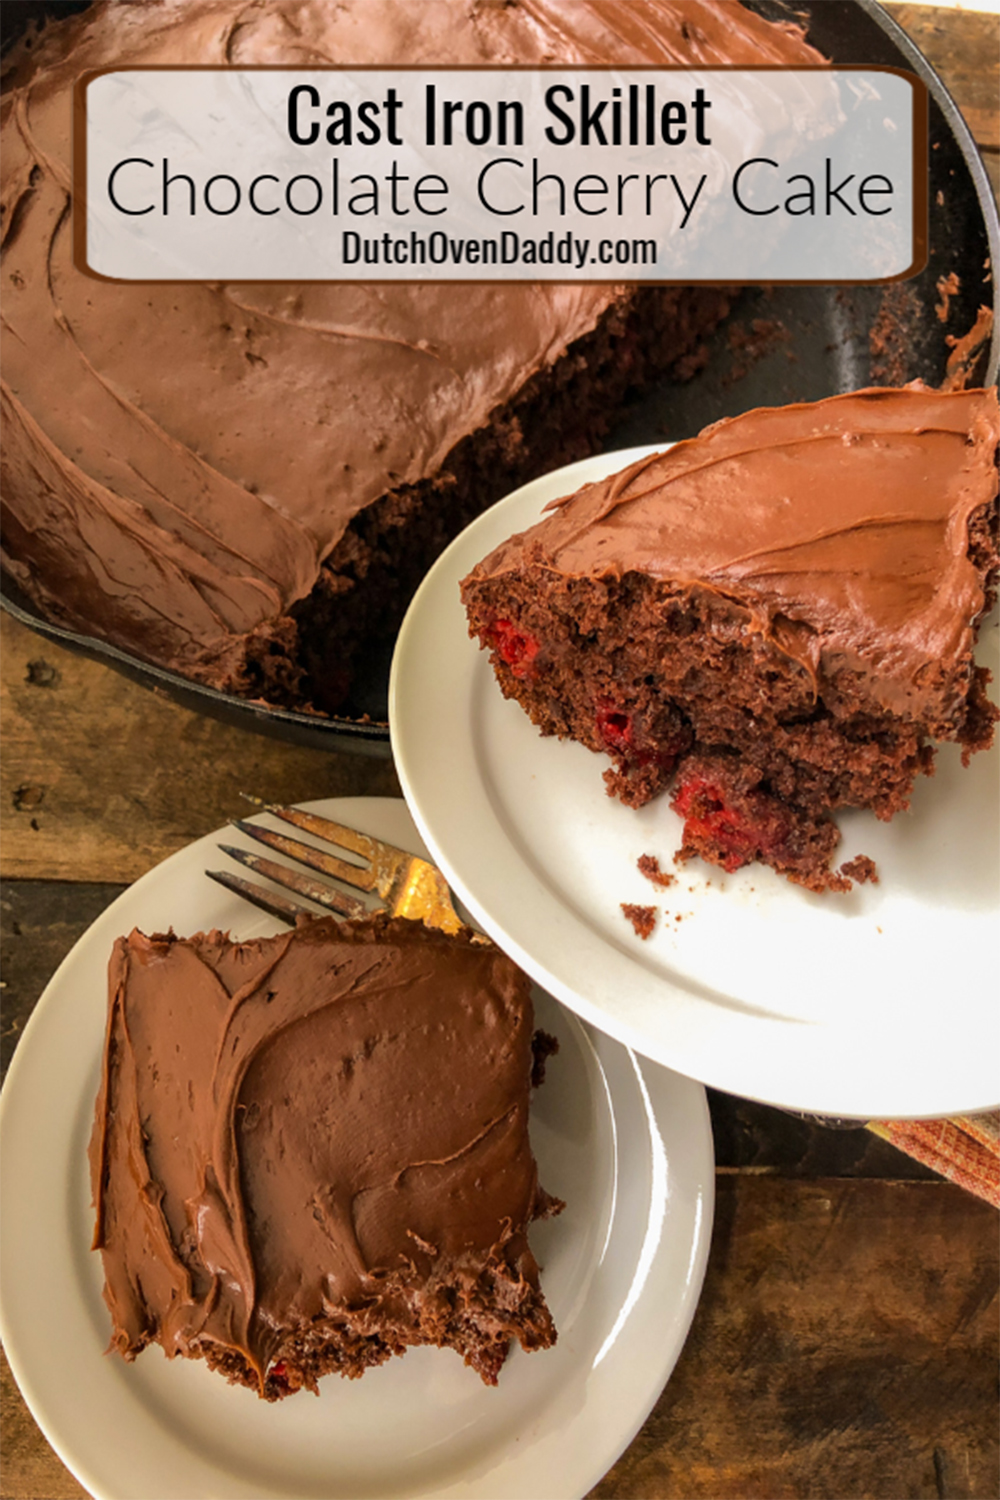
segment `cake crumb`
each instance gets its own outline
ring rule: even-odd
[[[859,855],[839,866],[839,873],[860,884],[868,883],[879,884],[879,879],[876,864],[869,856]]]
[[[676,876],[668,872],[663,871],[656,856],[648,854],[642,854],[637,861],[637,868],[646,878],[656,885],[666,888],[676,883]]]
[[[644,941],[648,939],[654,929],[659,908],[626,903],[620,903],[622,912],[633,927],[637,935]]]
[[[947,360],[945,378],[939,389],[948,392],[965,389],[969,382],[977,359],[983,346],[991,336],[993,327],[993,310],[986,306],[980,306],[974,325],[961,337],[949,334],[944,339],[951,351]]]
[[[946,276],[939,277],[935,287],[941,300],[934,306],[937,319],[943,323],[948,320],[950,300],[960,292],[960,281],[958,275],[953,271]]]

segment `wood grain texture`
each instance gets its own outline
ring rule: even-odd
[[[34,1006],[55,970],[84,932],[126,886],[41,881],[21,882],[4,881],[0,898],[0,971],[3,975],[2,1027],[0,1031],[0,1078],[6,1075],[7,1067]]]
[[[2,1493],[6,1500],[77,1500],[81,1496],[86,1500],[88,1493],[75,1479],[44,1439],[22,1399],[4,1352],[0,1348],[0,1398],[3,1410],[3,1446]]]
[[[1000,198],[1000,13],[954,11],[929,4],[901,3],[897,0],[885,0],[884,8],[920,49],[959,106],[979,149],[996,198]]]
[[[1000,1463],[995,1416],[998,1357],[998,1249],[996,1212],[948,1184],[824,1181],[806,1183],[736,1175],[718,1179],[716,1221],[705,1287],[687,1343],[673,1377],[634,1443],[592,1493],[592,1500],[776,1500],[803,1496],[813,1500],[959,1500],[1000,1494]]]
[[[350,795],[400,795],[392,763],[341,753],[300,748],[193,713],[161,694],[135,684],[105,666],[50,644],[5,614],[0,617],[3,668],[0,681],[4,750],[0,771],[0,873],[5,878],[40,878],[97,882],[131,882],[173,852],[247,811],[241,792],[281,802]]]
[[[922,52],[961,107],[962,112],[982,152],[1000,152],[1000,109],[997,102],[1000,91],[1000,14],[984,12],[956,12],[928,4],[898,3],[888,0],[884,8]]]

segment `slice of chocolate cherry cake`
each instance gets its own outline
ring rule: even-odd
[[[111,958],[106,1042],[89,1157],[96,1217],[94,1244],[102,1253],[114,1348],[130,1363],[147,1345],[158,1342],[169,1357],[197,1358],[269,1401],[282,1400],[334,1371],[351,1379],[418,1344],[455,1349],[487,1385],[494,1385],[514,1339],[528,1352],[552,1347],[557,1337],[528,1240],[529,1225],[563,1207],[541,1187],[528,1133],[529,1100],[556,1040],[535,1030],[529,981],[508,958],[467,931],[451,936],[418,923],[379,914],[347,923],[321,917],[277,936],[236,942],[217,930],[180,940],[172,933],[118,939]]]
[[[471,633],[489,650],[501,690],[521,704],[542,733],[571,738],[609,756],[608,791],[636,808],[673,783],[672,804],[685,820],[682,858],[697,854],[730,871],[758,859],[813,890],[850,888],[850,875],[829,867],[839,833],[829,814],[840,807],[868,808],[885,821],[907,806],[916,776],[933,772],[934,741],[957,741],[966,756],[991,744],[997,711],[985,694],[989,674],[972,660],[977,629],[995,598],[998,410],[995,390],[939,393],[917,383],[901,389],[868,389],[809,404],[746,412],[553,504],[538,525],[497,547],[461,584]]]

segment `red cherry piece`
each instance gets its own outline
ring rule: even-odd
[[[606,749],[617,755],[629,756],[635,749],[631,717],[605,704],[599,704],[596,711],[596,721],[598,734]]]
[[[672,800],[673,808],[685,819],[684,836],[685,843],[715,846],[722,866],[729,874],[761,856],[779,855],[788,851],[789,820],[775,800],[763,793],[749,792],[739,798],[739,806],[727,805],[726,792],[719,783],[696,774],[680,784]]]
[[[532,634],[519,628],[510,619],[500,618],[487,627],[486,634],[487,644],[494,648],[516,677],[523,678],[531,674],[534,661],[540,648],[540,643]]]
[[[606,751],[620,760],[624,767],[639,769],[654,764],[665,771],[672,771],[677,759],[687,748],[690,736],[682,731],[671,740],[653,744],[643,744],[636,730],[633,717],[607,700],[600,700],[596,706],[596,726],[598,735]]]

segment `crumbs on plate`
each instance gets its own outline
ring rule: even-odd
[[[643,940],[647,940],[654,930],[658,913],[658,908],[654,906],[645,906],[628,903],[620,903],[623,914],[633,927],[637,935]]]
[[[642,854],[637,861],[637,868],[646,878],[656,885],[666,888],[676,883],[677,876],[663,871],[656,856],[649,854]]]

